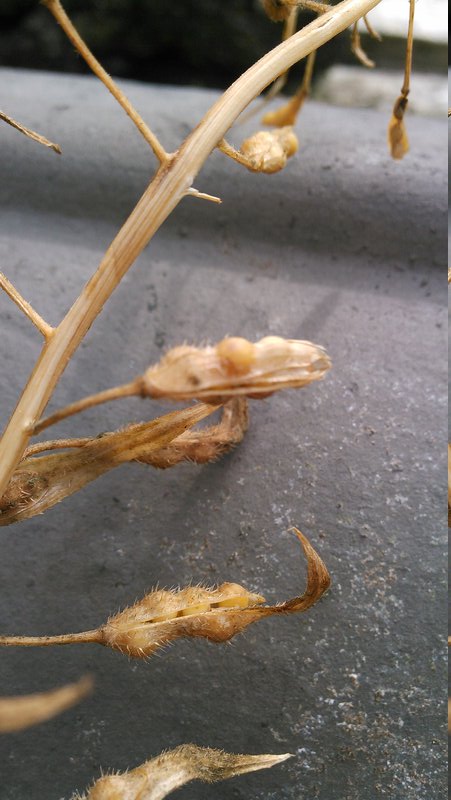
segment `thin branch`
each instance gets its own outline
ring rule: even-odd
[[[168,163],[170,156],[165,150],[154,133],[150,129],[125,95],[97,60],[80,36],[66,13],[59,0],[42,0],[43,4],[48,8],[71,42],[96,76],[100,79],[131,119],[141,134],[150,146],[161,165]]]
[[[16,129],[32,140],[49,148],[58,154],[61,154],[61,149],[59,145],[52,142],[43,136],[32,130],[26,127],[0,110],[0,118],[12,127]]]
[[[43,349],[0,442],[0,497],[4,491],[26,447],[30,436],[66,366],[104,305],[138,256],[193,183],[195,177],[209,155],[250,102],[281,73],[340,33],[381,2],[381,0],[344,0],[342,2],[268,53],[239,78],[216,102],[180,147],[169,168],[161,168],[112,242],[96,271]]]
[[[33,433],[35,436],[52,425],[57,423],[70,416],[101,404],[117,399],[133,396],[140,393],[141,382],[139,378],[126,384],[108,389],[98,393],[86,397],[58,410],[51,415],[39,421],[35,426]]]
[[[405,63],[405,69],[403,87],[402,85],[401,92],[402,96],[406,98],[410,90],[410,82],[412,65],[413,45],[413,31],[415,7],[415,0],[409,0],[410,4],[406,52]]]
[[[187,196],[191,196],[199,199],[203,199],[217,204],[221,204],[222,202],[221,198],[205,193],[199,191],[193,187],[190,187],[186,193]]]
[[[50,339],[55,329],[47,323],[20,294],[17,290],[4,274],[0,272],[0,287],[35,326],[47,341]]]
[[[364,66],[371,69],[375,67],[375,62],[369,58],[363,49],[361,42],[360,34],[358,28],[358,21],[356,21],[352,29],[351,38],[351,51],[354,55],[360,62]]]

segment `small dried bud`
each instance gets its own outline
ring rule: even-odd
[[[403,158],[409,150],[409,143],[403,117],[407,106],[407,97],[401,95],[397,100],[395,104],[388,128],[388,140],[389,148],[392,158],[399,160]]]
[[[218,750],[188,744],[176,748],[142,764],[138,767],[123,774],[104,776],[97,781],[84,797],[77,795],[72,800],[161,800],[176,789],[193,780],[197,780],[207,783],[213,783],[227,779],[237,775],[271,767],[290,758],[290,754],[276,755],[237,755]]]
[[[240,153],[245,157],[248,169],[252,171],[261,172],[271,174],[279,171],[285,167],[288,158],[295,154],[298,149],[298,141],[291,126],[287,126],[271,131],[260,131],[244,141],[240,148]]]
[[[158,364],[148,369],[143,376],[142,393],[155,397],[163,397],[177,401],[195,399],[211,402],[224,402],[232,397],[243,396],[254,398],[266,397],[281,389],[302,387],[313,381],[323,378],[331,363],[324,349],[307,341],[289,340],[274,336],[268,336],[255,343],[236,337],[227,338],[215,346],[201,348],[185,345],[174,348],[168,352]]]
[[[288,0],[263,0],[263,7],[268,17],[274,21],[285,21],[289,16],[295,3]]]
[[[93,683],[91,678],[85,677],[76,683],[67,685],[58,689],[43,693],[32,694],[27,696],[0,698],[0,733],[13,732],[18,731],[47,720],[71,707],[91,692]]]
[[[330,586],[330,576],[324,564],[303,534],[295,529],[296,534],[302,546],[308,562],[307,590],[303,595],[276,606],[262,606],[264,597],[249,592],[239,584],[225,583],[215,589],[192,587],[173,592],[160,590],[151,593],[131,607],[111,618],[98,632],[97,642],[111,647],[131,657],[144,658],[153,654],[157,649],[178,638],[201,637],[216,642],[225,642],[259,619],[281,613],[304,611],[311,607]]]

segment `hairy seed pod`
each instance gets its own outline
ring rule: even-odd
[[[313,381],[321,379],[332,364],[324,348],[306,341],[288,340],[274,336],[268,336],[255,343],[236,337],[226,338],[217,345],[201,348],[185,345],[174,348],[167,353],[158,364],[148,369],[142,377],[142,393],[155,397],[164,397],[175,401],[197,399],[209,402],[223,402],[236,396],[259,398],[266,397],[281,389],[302,387]]]
[[[188,744],[176,748],[144,763],[138,767],[125,773],[103,776],[92,786],[87,795],[76,795],[72,800],[161,800],[176,789],[193,780],[197,780],[207,783],[214,783],[238,775],[272,767],[290,758],[290,754],[274,755],[237,755],[214,749]]]

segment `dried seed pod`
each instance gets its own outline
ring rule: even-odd
[[[272,767],[290,758],[291,754],[275,755],[237,755],[214,749],[199,747],[188,743],[144,763],[138,767],[125,773],[104,776],[95,783],[85,796],[76,795],[72,800],[160,800],[190,781],[197,780],[207,783],[213,783],[227,779],[237,775]]]
[[[0,698],[0,733],[15,732],[45,721],[62,712],[78,702],[91,692],[93,684],[91,677],[85,677],[76,683],[67,685],[57,689],[47,692],[15,697]]]
[[[269,174],[277,172],[284,168],[288,159],[298,151],[298,140],[291,126],[286,126],[270,131],[261,131],[244,140],[239,151],[245,159],[245,164],[249,170]]]
[[[148,457],[165,446],[192,426],[216,410],[217,406],[199,404],[194,407],[170,413],[152,421],[129,426],[123,430],[107,433],[90,440],[81,447],[65,452],[59,452],[44,456],[25,458],[18,466],[5,493],[0,500],[0,527],[41,513],[77,491],[106,472],[123,463]]]
[[[401,95],[395,103],[388,127],[388,142],[391,155],[393,159],[400,160],[404,157],[409,150],[409,143],[404,120],[404,115],[408,101],[406,96]]]
[[[216,642],[226,642],[254,622],[273,615],[305,611],[315,604],[330,586],[330,576],[323,562],[306,538],[299,530],[293,529],[300,542],[307,560],[307,586],[303,595],[274,606],[263,606],[264,598],[235,583],[225,583],[215,589],[191,586],[177,591],[158,590],[150,593],[132,606],[110,618],[106,624],[97,629],[80,633],[41,637],[16,637],[0,636],[0,646],[44,646],[63,644],[95,642],[116,649],[130,657],[147,658],[160,648],[179,638],[201,637]]]
[[[174,348],[167,353],[158,364],[148,369],[142,377],[142,393],[154,397],[163,397],[174,400],[184,400],[197,399],[210,402],[224,401],[235,396],[245,396],[256,399],[268,396],[281,389],[302,387],[315,380],[321,379],[332,364],[324,348],[306,341],[288,340],[274,336],[268,336],[255,343],[236,337],[227,338],[215,346],[201,348],[185,345]]]

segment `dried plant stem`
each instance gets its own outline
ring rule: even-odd
[[[0,636],[0,646],[17,646],[26,647],[47,646],[86,643],[99,642],[99,630],[94,630],[78,633],[49,636]]]
[[[14,469],[20,460],[35,426],[68,362],[110,296],[130,267],[164,221],[190,188],[196,175],[209,155],[247,105],[278,75],[341,32],[377,5],[382,0],[345,0],[268,53],[237,80],[211,108],[168,163],[162,165],[113,241],[93,276],[84,287],[80,295],[44,347],[0,442],[0,496],[5,490]]]
[[[111,77],[104,69],[91,52],[73,25],[63,8],[59,0],[42,0],[43,3],[53,15],[71,42],[97,77],[101,80],[134,123],[144,138],[151,147],[161,165],[169,162],[170,156],[130,102]]]
[[[351,51],[354,55],[360,62],[364,66],[371,69],[375,67],[375,62],[369,58],[365,52],[362,47],[361,42],[360,34],[358,28],[358,20],[354,25],[352,29],[351,38]]]
[[[410,84],[412,65],[413,43],[413,30],[415,6],[415,0],[409,0],[410,4],[406,52],[405,66],[404,81],[401,90],[401,95],[406,98],[410,90]]]
[[[26,136],[34,141],[47,147],[59,154],[62,152],[60,146],[50,141],[45,137],[26,127],[0,110],[0,119],[4,121],[12,127],[16,129]]]
[[[21,730],[44,721],[64,711],[85,697],[92,691],[93,681],[88,675],[79,681],[47,692],[21,696],[0,698],[0,733],[12,732]]]
[[[50,338],[54,330],[33,308],[20,294],[17,290],[4,274],[0,272],[0,286],[10,298],[35,326],[44,337],[46,339]]]
[[[57,411],[53,414],[39,421],[34,428],[34,434],[37,434],[68,417],[93,407],[113,400],[140,394],[142,379],[138,378],[126,384],[108,389],[81,399]]]

